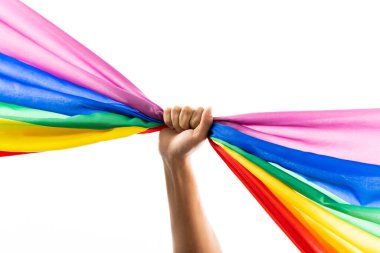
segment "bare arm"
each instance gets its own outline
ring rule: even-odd
[[[189,157],[194,148],[205,139],[212,122],[211,110],[200,108],[194,110],[189,107],[175,107],[166,109],[164,113],[164,121],[170,127],[165,129],[161,130],[159,147],[164,166],[171,221],[173,244],[173,252],[178,253],[194,252],[201,253],[212,253],[221,252],[218,241],[204,213],[200,202],[195,179],[193,175]]]

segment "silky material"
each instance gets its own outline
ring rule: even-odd
[[[326,155],[348,160],[359,161],[365,163],[380,164],[380,157],[377,153],[380,136],[380,109],[357,109],[353,110],[302,111],[286,112],[252,113],[249,114],[225,117],[215,117],[219,122],[256,138],[291,148],[319,154]]]
[[[123,127],[106,130],[72,129],[74,128],[62,128],[39,126],[27,123],[4,119],[0,119],[0,151],[17,152],[22,149],[25,152],[37,152],[69,148],[89,144],[96,142],[130,136],[130,135],[142,132],[146,130],[146,128],[140,127]]]
[[[106,111],[138,117],[150,121],[161,122],[145,115],[125,104],[120,103],[90,90],[83,88],[61,79],[57,78],[50,74],[33,67],[13,58],[0,53],[0,100],[4,102],[20,104],[33,108],[60,113],[67,115],[89,114],[101,111]]]
[[[162,118],[162,108],[157,105],[144,96],[142,92],[126,78],[106,62],[82,45],[53,24],[19,1],[11,0],[1,0],[0,9],[0,52],[36,67],[57,77],[76,84],[80,86],[97,92],[122,103],[127,104],[148,116],[157,119]]]
[[[298,211],[302,212],[304,216],[317,221],[332,233],[338,236],[340,240],[334,241],[335,245],[334,246],[343,252],[347,252],[347,250],[357,249],[359,253],[360,251],[369,252],[377,252],[380,248],[380,240],[376,237],[359,229],[343,221],[332,215],[311,201],[301,195],[298,194],[280,181],[272,177],[263,170],[232,150],[224,146],[221,146],[224,150],[245,167],[265,184],[268,188],[272,189],[272,191],[289,210],[297,209]],[[332,242],[334,237],[330,237]]]
[[[359,206],[353,206],[345,203],[344,201],[333,195],[331,193],[327,195],[327,192],[315,185],[300,178],[300,177],[293,174],[287,174],[290,172],[284,172],[283,168],[279,169],[255,156],[246,152],[241,149],[226,142],[213,138],[211,139],[218,143],[219,143],[232,150],[262,169],[269,174],[311,200],[321,205],[327,210],[335,215],[364,230],[380,238],[380,216],[379,218],[380,208],[363,207]]]
[[[340,252],[332,246],[331,243],[320,235],[318,229],[313,228],[317,226],[321,227],[318,223],[313,225],[304,222],[305,220],[300,213],[293,209],[295,215],[292,214],[273,194],[267,187],[243,166],[231,157],[221,146],[210,140],[211,145],[231,169],[256,198],[264,208],[271,216],[274,220],[285,232],[289,237],[299,248],[302,252]],[[289,233],[297,229],[296,233],[304,235],[302,237],[296,236],[292,237]],[[285,221],[282,220],[283,216],[287,212],[289,213]],[[255,195],[259,188],[262,192],[260,190],[258,196]],[[263,200],[259,196],[266,196]],[[268,204],[268,200],[270,207],[266,206]],[[271,213],[278,211],[280,213]],[[274,209],[271,205],[275,205]],[[283,224],[279,224],[280,221]]]
[[[0,102],[0,117],[6,119],[7,119],[44,126],[69,128],[90,129],[96,129],[101,130],[127,126],[138,126],[146,128],[152,128],[160,126],[160,123],[144,121],[143,119],[133,117],[133,118],[123,115],[105,112],[99,112],[91,114],[69,116],[61,114],[40,110],[38,110],[26,107],[10,104]]]
[[[380,159],[377,153],[380,147],[380,109],[355,110],[313,111],[256,113],[215,118],[209,134],[210,143],[217,153],[301,252],[376,252],[380,247]],[[0,0],[0,157],[19,155],[69,148],[129,136],[133,134],[147,134],[156,132],[165,127],[161,107],[150,100],[133,84],[119,72],[71,37],[28,7],[16,0]]]
[[[7,156],[12,156],[16,155],[27,154],[26,152],[8,152],[0,151],[0,157]]]
[[[320,183],[326,188],[334,192],[342,198],[353,203],[359,203],[363,205],[371,204],[375,205],[379,205],[380,193],[380,166],[330,157],[288,148],[261,140],[245,134],[225,125],[215,123],[211,130],[211,136],[224,140],[249,152],[265,160],[273,162],[293,171],[309,177]],[[373,184],[369,184],[372,180]]]
[[[311,234],[310,230],[307,230],[303,224],[287,209],[285,207],[272,193],[265,185],[252,174],[247,171],[244,167],[229,156],[227,152],[213,141],[209,140],[211,145],[233,172],[243,183],[252,194],[259,202],[272,218],[297,246],[307,252],[326,252],[321,249],[320,242],[313,236]],[[300,234],[304,235],[302,237],[298,236]],[[326,249],[327,245],[325,245]]]
[[[233,172],[237,171],[249,178],[251,180],[244,180],[244,178],[240,177],[239,178],[255,197],[257,196],[251,192],[256,190],[258,186],[268,191],[265,193],[273,198],[265,198],[272,204],[274,203],[280,206],[273,209],[264,207],[270,215],[272,211],[280,210],[280,214],[276,213],[275,219],[271,216],[281,228],[288,232],[285,232],[289,237],[302,252],[339,252],[326,239],[320,236],[319,231],[308,223],[305,223],[300,213],[295,210],[291,213],[273,194],[266,186],[243,166],[231,157],[222,147],[223,146],[210,141],[213,147],[231,169]],[[288,233],[294,230],[296,228],[304,231],[298,231],[298,234],[303,234],[306,228],[308,232],[304,237],[297,236],[293,237]],[[279,222],[284,213],[283,209],[290,213],[290,217],[287,217],[287,221],[292,224],[285,223],[280,225]],[[297,224],[303,224],[299,228]],[[262,194],[259,196],[268,196],[263,194]],[[254,177],[259,183],[255,182]]]

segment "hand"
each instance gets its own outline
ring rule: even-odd
[[[167,108],[164,112],[164,122],[170,128],[165,128],[160,131],[159,138],[159,150],[162,157],[169,160],[186,158],[196,146],[206,139],[209,130],[213,122],[213,118],[211,112],[211,108],[204,109],[200,107],[195,110],[188,106],[182,107],[176,106],[173,108]]]
[[[213,118],[211,112],[211,108],[203,109],[201,107],[195,110],[187,106],[182,108],[177,106],[173,108],[167,108],[164,112],[164,122],[169,128],[161,129],[159,137],[159,150],[163,158],[165,175],[171,222],[173,245],[173,252],[197,252],[220,253],[221,249],[217,238],[211,226],[208,221],[201,205],[197,189],[196,182],[188,156],[201,142],[207,138],[208,132],[213,122]]]

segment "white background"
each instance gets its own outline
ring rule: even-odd
[[[30,6],[91,49],[123,73],[154,101],[163,107],[176,105],[212,105],[216,116],[262,111],[302,110],[379,107],[380,56],[379,7],[376,1],[178,1],[67,0],[63,1],[23,0]],[[162,165],[157,150],[157,133],[127,138],[68,150],[0,159],[0,252],[171,252],[170,225]],[[211,148],[207,142],[193,155],[193,162],[204,207],[225,252],[298,252],[295,247],[262,209]]]

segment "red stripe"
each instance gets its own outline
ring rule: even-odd
[[[0,157],[7,156],[19,155],[24,154],[28,154],[28,152],[12,152],[0,151]]]
[[[164,125],[160,125],[162,126],[158,126],[156,127],[150,128],[144,131],[139,133],[140,134],[145,134],[154,132],[159,131],[164,128],[168,126]]]
[[[289,210],[283,205],[263,183],[243,166],[235,160],[222,148],[209,139],[211,145],[227,165],[246,187],[276,223],[297,247],[302,252],[308,253],[319,252],[327,252],[317,240]]]

